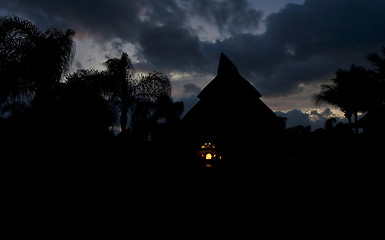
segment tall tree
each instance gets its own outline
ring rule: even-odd
[[[65,130],[64,134],[76,133],[78,137],[83,133],[89,136],[97,136],[100,134],[108,132],[108,128],[113,125],[114,114],[107,100],[100,89],[95,83],[103,80],[104,76],[103,72],[92,70],[80,70],[75,73],[68,75],[63,83],[57,89],[56,99],[53,104],[54,104],[53,112],[57,122],[61,124],[60,128]]]
[[[170,96],[171,92],[171,85],[169,79],[164,74],[157,72],[151,72],[147,75],[140,75],[138,78],[135,74],[132,62],[127,53],[123,53],[121,58],[112,58],[105,62],[107,68],[105,81],[99,84],[107,96],[116,100],[120,110],[120,119],[121,131],[127,130],[129,108],[134,110],[131,112],[144,112],[142,111],[135,111],[133,108],[141,102],[154,101],[159,97],[165,95]]]
[[[370,62],[374,68],[375,75],[374,75],[376,83],[376,88],[375,86],[377,104],[380,105],[385,104],[385,46],[381,47],[382,58],[378,53],[374,53],[370,54],[368,58]]]
[[[337,76],[331,80],[334,82],[330,85],[326,84],[321,85],[322,91],[317,96],[317,103],[325,102],[338,107],[343,111],[348,120],[350,125],[352,126],[352,116],[357,123],[358,112],[364,112],[370,109],[370,107],[374,104],[373,91],[374,84],[372,71],[366,70],[365,68],[356,66],[353,64],[349,70],[338,69],[335,74]]]
[[[375,70],[379,75],[379,77],[383,80],[385,80],[385,46],[383,46],[382,45],[381,52],[383,56],[382,58],[378,53],[374,53],[370,54],[368,58],[369,60],[375,68]]]
[[[72,39],[75,33],[74,31],[69,29],[64,32],[55,28],[50,28],[46,32],[42,32],[30,21],[14,17],[5,17],[0,19],[0,103],[10,103],[20,100],[32,99],[36,102],[41,103],[59,82],[65,73],[67,73],[74,57],[75,50],[75,46]]]
[[[127,126],[128,114],[128,109],[133,101],[134,91],[136,83],[134,77],[134,71],[132,63],[127,53],[123,53],[121,58],[116,58],[110,59],[106,62],[108,77],[106,82],[102,83],[102,88],[108,96],[119,100],[120,117],[121,131],[126,130]]]
[[[61,30],[55,28],[51,28],[44,33],[44,37],[38,41],[35,48],[31,52],[27,60],[30,65],[32,79],[30,80],[35,84],[34,88],[37,96],[46,94],[60,82],[64,74],[68,73],[75,54],[75,50],[74,43],[72,39],[75,33],[74,31],[69,29],[64,32]]]
[[[26,20],[19,19],[18,17],[13,17],[7,18],[5,17],[0,19],[0,96],[0,100],[4,102],[8,98],[11,100],[26,96],[29,92],[29,85],[26,76],[26,70],[28,69],[26,65],[28,54],[35,47],[37,42],[44,36],[37,28],[37,27],[30,22]]]

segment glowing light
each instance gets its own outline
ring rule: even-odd
[[[216,148],[215,144],[210,142],[205,142],[204,144],[200,145],[200,149],[197,154],[196,156],[200,159],[205,161],[203,166],[210,167],[215,167],[214,164],[215,163],[216,165],[216,160],[221,159],[221,157],[219,153]],[[207,166],[207,164],[209,165],[211,166]]]
[[[205,143],[205,144],[200,147],[202,148],[215,148],[215,145],[211,143]]]

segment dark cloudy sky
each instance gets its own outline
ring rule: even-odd
[[[72,71],[82,68],[103,69],[102,63],[109,58],[119,57],[123,51],[127,52],[133,60],[137,72],[148,72],[154,70],[165,73],[172,81],[173,95],[176,100],[183,99],[187,108],[196,100],[195,95],[215,76],[220,52],[224,53],[235,63],[240,73],[258,89],[263,96],[262,100],[275,111],[289,112],[292,116],[300,114],[308,120],[320,119],[335,116],[337,111],[314,106],[313,96],[320,91],[320,85],[331,79],[338,68],[348,68],[353,63],[368,67],[367,55],[373,52],[379,52],[381,46],[385,44],[385,0],[178,0],[0,0],[0,16],[15,15],[32,20],[42,31],[51,27],[70,28],[76,31],[76,58],[72,67]]]

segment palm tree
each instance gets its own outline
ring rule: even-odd
[[[0,99],[2,101],[11,100],[15,100],[29,95],[29,85],[26,76],[26,69],[27,71],[26,61],[28,57],[28,53],[32,51],[36,44],[44,35],[29,21],[20,19],[17,17],[13,17],[7,18],[5,17],[0,19]]]
[[[332,80],[333,84],[329,85],[325,84],[321,85],[322,91],[316,96],[317,100],[317,104],[321,102],[326,102],[332,105],[339,107],[344,113],[349,122],[350,126],[352,126],[352,118],[354,115],[354,121],[357,122],[358,112],[366,112],[373,104],[373,98],[372,94],[374,82],[373,81],[372,72],[362,67],[358,67],[353,64],[349,70],[338,69],[336,73],[336,77]]]
[[[59,83],[64,75],[68,72],[74,57],[75,51],[74,43],[72,39],[75,33],[74,31],[69,29],[64,32],[55,28],[51,28],[44,33],[44,37],[37,42],[36,47],[30,52],[30,59],[27,59],[30,64],[32,81],[35,85],[36,96],[47,94],[55,85]]]
[[[94,70],[80,70],[75,73],[68,75],[63,83],[57,89],[55,107],[52,112],[56,113],[56,119],[64,125],[66,130],[70,133],[76,131],[78,135],[82,132],[84,132],[91,136],[95,136],[99,133],[107,132],[108,128],[112,126],[114,117],[114,113],[103,93],[98,85],[100,82],[104,81],[105,75],[103,72]]]
[[[139,76],[139,81],[137,85],[135,90],[136,94],[139,99],[142,98],[150,100],[155,101],[160,97],[165,96],[170,96],[171,94],[171,85],[170,81],[167,77],[167,76],[162,73],[154,71],[153,71],[144,76],[144,75]]]
[[[164,74],[157,72],[151,72],[145,76],[142,75],[137,78],[135,75],[132,62],[127,53],[123,53],[121,58],[113,58],[106,61],[107,68],[105,81],[99,85],[103,90],[106,96],[116,100],[120,110],[120,119],[121,131],[127,130],[128,117],[129,109],[134,107],[136,105],[140,102],[154,101],[159,97],[165,95],[169,96],[171,93],[171,85],[169,79]],[[136,111],[132,109],[132,115],[135,111],[136,113],[144,111]]]
[[[376,93],[375,96],[377,96],[377,105],[381,105],[385,104],[385,46],[381,47],[381,52],[383,56],[382,58],[379,54],[375,53],[370,54],[368,58],[370,62],[374,68],[375,74],[376,87],[375,88]]]
[[[56,28],[52,28],[43,33],[33,24],[29,20],[25,20],[15,17],[4,17],[0,21],[0,102],[25,101],[25,99],[32,99],[37,104],[44,103],[45,99],[49,94],[61,80],[64,74],[67,73],[74,57],[75,50],[75,46],[72,39],[75,33],[74,31],[69,29],[64,32]]]
[[[375,70],[379,75],[379,77],[383,80],[385,80],[385,47],[384,45],[381,49],[381,52],[384,57],[383,59],[379,54],[375,53],[370,54],[368,58],[369,60],[375,68]]]
[[[122,131],[126,130],[127,126],[128,116],[128,109],[133,102],[132,98],[133,96],[135,83],[134,76],[134,71],[132,63],[127,53],[123,53],[121,58],[115,58],[107,60],[105,63],[107,67],[107,77],[104,82],[101,83],[101,87],[107,96],[117,100],[120,111],[120,123]]]

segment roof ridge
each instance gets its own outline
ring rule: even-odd
[[[237,68],[233,62],[222,52],[220,56],[217,76],[198,94],[198,98],[209,98],[207,97],[215,98],[219,96],[224,96],[232,95],[236,94],[237,96],[248,95],[248,96],[253,95],[258,98],[262,96],[256,88],[248,81],[240,75]]]

